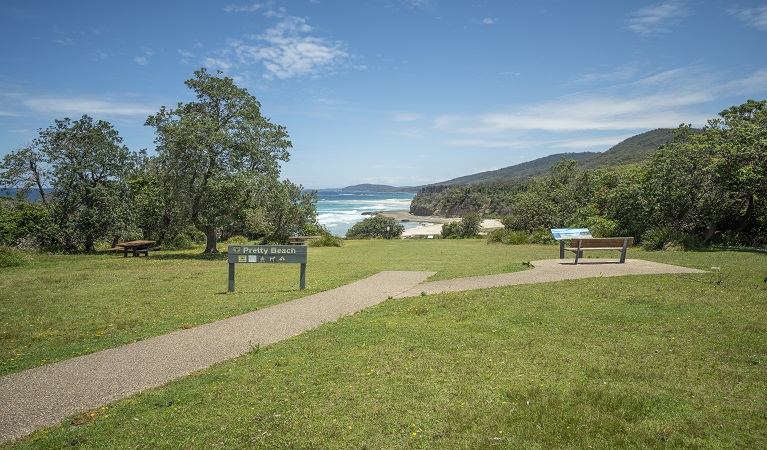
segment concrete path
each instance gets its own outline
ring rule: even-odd
[[[692,273],[700,273],[704,271],[695,269],[641,260],[627,259],[624,264],[617,263],[617,259],[581,259],[576,266],[573,259],[546,260],[532,261],[534,269],[526,271],[484,276],[422,283],[400,294],[395,298],[400,298],[421,295],[421,293],[432,294],[525,284],[558,281],[573,279],[643,274]]]
[[[569,260],[532,261],[535,268],[529,271],[424,283],[432,272],[384,272],[339,288],[294,300],[257,311],[115,348],[28,370],[0,378],[0,444],[24,436],[42,427],[56,425],[66,418],[83,410],[95,409],[111,402],[164,384],[172,380],[250,351],[255,345],[267,345],[290,337],[379,303],[391,297],[398,298],[443,292],[591,277],[666,273],[701,272],[693,269],[638,260],[627,260],[625,264],[590,259],[576,266]]]

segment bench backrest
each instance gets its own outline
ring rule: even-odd
[[[594,238],[572,239],[570,242],[570,247],[577,248],[580,241],[580,248],[584,249],[591,248],[623,248],[625,241],[627,249],[632,246],[634,238],[632,237],[619,237],[615,238]]]

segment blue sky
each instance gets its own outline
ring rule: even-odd
[[[282,175],[308,188],[330,188],[362,183],[420,185],[517,164],[555,153],[606,150],[627,137],[652,129],[690,123],[699,127],[728,107],[767,98],[767,4],[763,1],[698,1],[446,0],[143,1],[126,2],[3,0],[0,13],[0,156],[23,147],[57,119],[86,115],[112,123],[131,150],[154,149],[154,130],[142,124],[161,107],[194,100],[184,83],[197,68],[220,69],[262,102],[262,114],[288,129],[293,145],[290,161],[282,165]]]

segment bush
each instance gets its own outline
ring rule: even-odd
[[[376,238],[382,238],[389,239],[400,236],[404,231],[404,226],[397,223],[393,218],[377,215],[357,223],[348,230],[346,234],[347,238],[367,239]]]
[[[489,232],[487,240],[491,243],[500,243],[514,245],[521,245],[529,243],[529,235],[523,232],[506,229],[499,229]]]
[[[329,234],[325,234],[320,237],[316,239],[309,241],[307,245],[313,247],[342,247],[342,240],[335,236]]]
[[[683,251],[693,249],[699,246],[700,242],[697,237],[678,230],[674,230],[667,226],[648,229],[641,237],[641,242],[644,249],[651,250]]]
[[[248,244],[250,241],[247,237],[239,235],[236,235],[229,238],[225,241],[225,244]]]
[[[620,225],[618,221],[599,216],[592,216],[586,219],[586,226],[591,232],[592,236],[596,238],[609,237],[617,236]]]
[[[513,245],[534,244],[552,244],[556,242],[551,234],[549,230],[537,230],[529,233],[521,231],[506,229],[502,229],[494,230],[488,234],[488,243],[501,243]]]
[[[472,238],[478,236],[481,225],[481,217],[476,213],[467,213],[460,221],[445,223],[442,227],[441,236],[444,238]]]
[[[19,252],[5,246],[0,246],[0,268],[11,267],[23,266],[28,262],[26,258]]]

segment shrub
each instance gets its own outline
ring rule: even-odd
[[[523,232],[506,229],[499,229],[489,232],[487,240],[491,243],[501,243],[515,245],[527,244],[529,241],[529,235]]]
[[[319,238],[309,241],[307,245],[313,247],[342,247],[342,240],[338,237],[328,234],[323,234]]]
[[[247,244],[251,241],[246,237],[241,235],[236,235],[229,238],[225,241],[225,244]]]
[[[346,234],[347,238],[367,239],[374,238],[382,238],[389,239],[400,236],[404,231],[404,226],[397,223],[393,218],[377,215],[357,223],[348,230]]]
[[[444,238],[471,238],[476,237],[479,233],[481,225],[481,217],[476,213],[467,213],[460,221],[445,223],[442,227],[441,236]]]
[[[683,251],[693,249],[699,246],[699,239],[696,237],[678,230],[674,230],[667,226],[649,228],[641,237],[642,246],[647,250]]]
[[[26,258],[19,252],[5,246],[0,246],[0,268],[9,267],[15,267],[24,265],[28,262]]]
[[[599,216],[591,216],[586,219],[586,227],[590,230],[593,237],[601,238],[602,237],[612,237],[617,235],[620,225],[618,221]]]

